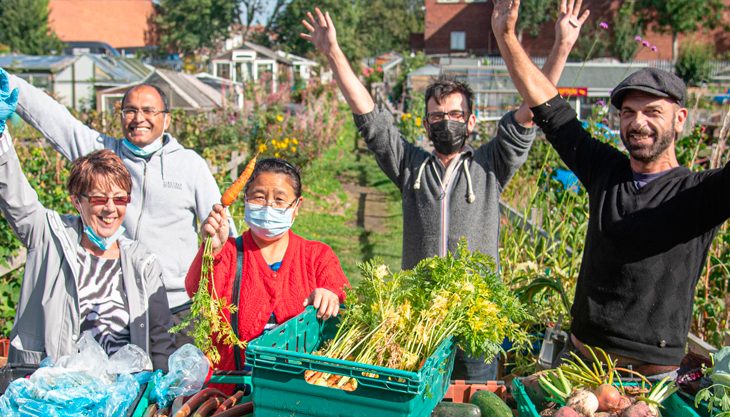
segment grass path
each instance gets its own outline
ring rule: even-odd
[[[381,258],[394,272],[400,269],[402,245],[402,217],[400,192],[381,171],[372,155],[365,147],[350,119],[346,125],[336,146],[326,152],[302,174],[304,204],[293,226],[294,232],[307,239],[322,241],[331,246],[339,258],[346,275],[351,282],[357,282],[360,276],[356,264],[376,257]]]

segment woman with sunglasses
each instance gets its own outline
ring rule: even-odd
[[[320,242],[307,240],[293,233],[290,229],[302,206],[301,181],[297,170],[284,160],[272,158],[258,162],[244,189],[246,203],[244,220],[250,228],[237,238],[228,238],[228,224],[222,206],[216,205],[201,228],[203,241],[211,236],[214,256],[214,281],[217,295],[238,306],[238,313],[233,315],[233,324],[241,341],[249,341],[259,336],[265,331],[301,313],[308,304],[318,309],[317,316],[326,320],[339,312],[339,304],[344,301],[344,287],[349,285],[337,257],[329,246]],[[243,352],[213,340],[222,356],[217,369],[226,370],[241,370],[245,359]],[[190,297],[197,292],[201,274],[203,248],[202,245],[186,276],[186,289]],[[238,275],[238,252],[242,252],[240,277]],[[236,286],[240,289],[238,298],[234,296]]]
[[[84,331],[89,330],[109,356],[131,342],[148,352],[155,369],[167,370],[167,358],[175,349],[169,330],[173,323],[156,257],[136,242],[122,237],[124,219],[132,185],[131,176],[119,157],[109,150],[99,150],[73,161],[67,186],[71,201],[80,216],[62,215],[43,206],[23,173],[9,133],[4,132],[0,141],[0,209],[17,237],[28,250],[19,302],[12,330],[8,363],[38,363],[48,355],[54,359],[77,352],[76,342]]]

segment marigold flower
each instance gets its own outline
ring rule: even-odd
[[[278,152],[273,155],[277,158],[281,157],[280,156],[280,154]]]
[[[296,145],[298,144],[298,142],[296,138],[293,138],[292,141],[293,144]]]
[[[601,22],[599,25],[600,27],[604,29],[608,29],[609,27],[607,23],[605,22]]]
[[[265,144],[261,144],[259,147],[259,152],[262,153],[267,149],[267,146]]]
[[[276,118],[278,122],[279,122],[283,121],[283,117],[281,115],[277,115]]]
[[[293,152],[296,152],[297,148],[295,147],[293,147],[291,148]]]

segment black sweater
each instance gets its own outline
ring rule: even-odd
[[[571,106],[558,96],[533,109],[534,119],[567,166],[572,170],[588,191],[590,216],[584,252],[571,313],[573,317],[571,330],[579,340],[588,345],[600,347],[612,353],[660,365],[678,365],[683,358],[692,316],[695,288],[704,265],[710,245],[720,226],[730,215],[730,167],[694,173],[682,166],[673,169],[639,189],[634,184],[629,158],[617,149],[594,139],[583,128]]]

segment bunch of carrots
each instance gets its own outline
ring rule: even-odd
[[[221,341],[230,346],[245,347],[246,342],[239,340],[233,331],[232,325],[227,317],[236,311],[237,305],[226,305],[226,298],[219,297],[215,289],[213,271],[213,265],[214,257],[212,251],[211,237],[208,237],[205,243],[199,289],[193,297],[190,313],[185,317],[181,323],[171,329],[170,333],[176,333],[189,325],[192,320],[195,324],[195,329],[187,335],[194,337],[194,344],[201,349],[213,364],[217,364],[220,360],[220,354],[212,341],[212,335],[216,333],[216,341]],[[244,187],[254,170],[259,152],[257,152],[247,165],[244,171],[228,189],[222,195],[221,204],[226,208],[233,204]],[[212,293],[206,290],[210,286]]]

